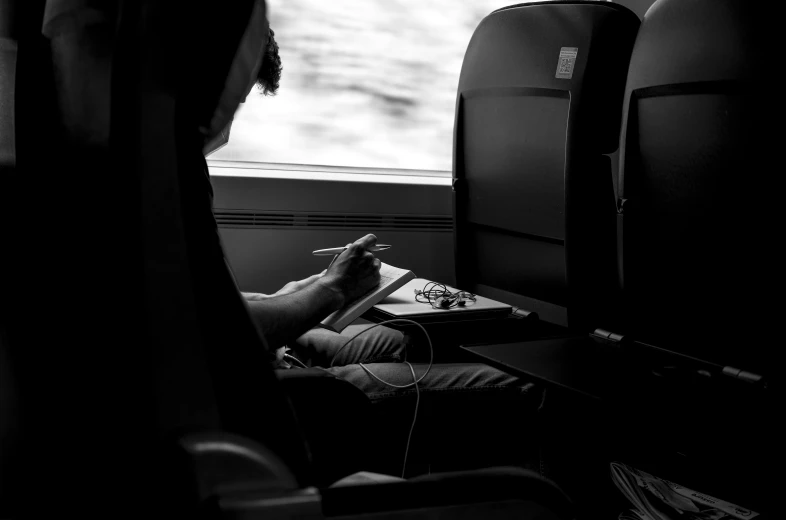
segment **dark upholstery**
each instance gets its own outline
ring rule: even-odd
[[[657,1],[645,16],[632,56],[625,95],[619,185],[619,228],[620,274],[625,289],[626,331],[637,339],[719,364],[755,371],[767,371],[773,351],[770,345],[774,316],[768,315],[763,292],[781,278],[780,267],[770,263],[775,257],[773,239],[777,232],[773,191],[767,188],[772,173],[774,145],[770,124],[778,117],[771,111],[773,79],[768,70],[768,38],[772,37],[766,10],[750,2],[731,0]]]
[[[8,441],[16,440],[6,458],[4,437],[3,477],[3,511],[26,507],[58,509],[86,493],[95,512],[124,503],[124,512],[148,513],[172,482],[158,462],[161,444],[180,431],[227,429],[259,440],[279,452],[300,479],[308,480],[307,453],[288,406],[267,363],[265,344],[251,322],[226,265],[210,211],[206,175],[200,152],[204,136],[176,131],[193,123],[188,103],[177,99],[175,93],[189,86],[194,74],[179,76],[176,59],[185,44],[181,34],[170,29],[180,14],[164,11],[159,2],[72,3],[44,23],[44,2],[15,2],[15,30],[19,48],[13,109],[16,120],[16,166],[3,170],[3,254],[3,364],[3,385],[15,384],[10,393],[4,387],[3,424],[9,414]],[[214,37],[199,39],[209,47],[220,70],[203,70],[205,78],[225,74],[238,46],[231,36],[240,34],[255,2],[245,1],[212,10],[184,10],[197,28],[211,27]],[[176,36],[171,42],[157,36],[162,34]],[[48,500],[38,499],[45,487]]]
[[[396,508],[404,510],[441,506],[455,506],[509,500],[513,497],[525,503],[538,504],[543,508],[542,514],[554,518],[571,518],[575,512],[561,491],[551,483],[532,472],[521,468],[499,467],[471,471],[426,475],[414,478],[402,483],[389,483],[361,486],[334,487],[323,491],[323,509],[327,516],[357,514],[381,513],[388,509],[391,502],[391,496],[395,496]],[[488,511],[479,510],[488,515]]]
[[[318,505],[307,447],[272,367],[264,338],[254,326],[224,258],[210,206],[209,182],[201,149],[220,130],[221,110],[233,105],[226,79],[253,77],[254,68],[237,64],[265,43],[248,35],[266,28],[249,26],[265,3],[249,0],[179,9],[162,2],[27,1],[15,2],[14,29],[19,46],[13,101],[16,164],[3,157],[3,241],[1,335],[3,465],[0,513],[10,517],[53,517],[72,512],[82,517],[215,517],[226,503],[221,494],[256,471],[260,485],[243,489],[237,500],[290,492],[309,497]],[[547,480],[515,470],[501,487],[494,476],[467,475],[455,489],[468,498],[471,487],[493,511],[506,511],[498,502],[515,502],[515,511],[557,509],[549,517],[570,518],[569,500]],[[441,497],[436,505],[449,512],[447,483],[412,487]],[[526,482],[547,490],[542,502],[518,485]],[[242,507],[268,518],[270,509],[253,500]],[[330,499],[328,514],[340,513],[353,503]],[[393,488],[385,502],[392,511],[400,494]],[[492,498],[481,488],[484,482],[500,489]],[[273,496],[272,510],[282,512],[279,496]],[[202,82],[191,89],[196,65]]]
[[[763,513],[777,510],[770,461],[783,437],[776,405],[782,380],[775,367],[782,319],[772,296],[782,292],[782,264],[779,253],[780,189],[775,187],[778,142],[772,124],[782,121],[772,103],[777,89],[768,55],[779,32],[769,8],[743,0],[657,0],[646,13],[632,53],[625,94],[620,158],[618,236],[619,262],[626,314],[621,333],[671,356],[663,391],[654,395],[668,403],[679,399],[700,404],[702,416],[746,417],[744,422],[732,421],[723,427],[676,428],[674,437],[686,466],[696,468],[696,488]],[[672,425],[695,421],[695,410],[688,408],[689,420],[670,413]],[[698,359],[710,369],[699,375],[685,369]],[[757,384],[730,379],[741,371],[756,376]]]
[[[454,137],[454,206],[457,285],[537,313],[546,321],[582,330],[598,326],[600,309],[608,309],[614,295],[614,198],[611,154],[617,150],[621,104],[630,53],[640,20],[626,8],[607,2],[567,2],[557,1],[515,5],[497,10],[486,17],[475,30],[466,52],[459,80]],[[577,49],[572,71],[559,74],[562,49]]]
[[[0,516],[5,516],[10,510],[12,497],[15,493],[13,486],[15,469],[18,463],[15,458],[21,438],[18,422],[18,399],[15,379],[10,362],[7,315],[5,311],[9,306],[10,300],[2,295],[7,291],[7,277],[2,273],[8,273],[11,266],[6,251],[11,241],[3,240],[3,251],[0,255],[0,510]],[[16,158],[16,142],[14,109],[18,39],[14,25],[14,3],[5,0],[0,3],[0,235],[6,237],[8,232],[7,219],[10,200],[8,188],[12,185],[8,179],[15,174]]]

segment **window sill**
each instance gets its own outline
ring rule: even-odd
[[[404,184],[442,186],[452,186],[452,177],[450,172],[434,171],[339,167],[241,162],[207,160],[210,176],[265,178],[277,178],[293,180],[307,180],[341,182]]]

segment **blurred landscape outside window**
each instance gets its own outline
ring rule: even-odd
[[[316,169],[320,166],[379,169],[401,169],[427,171],[435,175],[450,176],[455,103],[460,69],[471,35],[482,19],[496,9],[516,3],[496,0],[267,0],[269,20],[279,46],[283,71],[277,96],[265,96],[255,87],[235,115],[228,143],[208,157],[211,163],[230,161],[308,166],[302,169]]]

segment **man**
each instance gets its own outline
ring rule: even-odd
[[[292,344],[331,311],[378,282],[378,261],[366,250],[375,240],[370,236],[357,241],[323,274],[287,285],[273,297],[242,301],[230,277],[212,210],[212,189],[201,147],[217,132],[202,129],[214,120],[220,129],[254,83],[240,85],[221,118],[215,118],[215,104],[213,83],[226,79],[212,76],[213,82],[193,81],[192,71],[211,64],[203,55],[228,40],[182,38],[175,24],[192,11],[160,2],[122,3],[125,17],[118,17],[115,2],[47,2],[56,7],[42,31],[51,41],[44,47],[35,33],[26,70],[29,83],[33,63],[53,68],[55,97],[46,81],[40,92],[51,97],[42,115],[61,154],[26,153],[34,179],[20,186],[39,189],[50,207],[83,217],[98,208],[119,217],[95,221],[100,233],[56,233],[46,241],[20,241],[31,248],[23,255],[13,255],[16,277],[25,281],[24,290],[14,290],[14,308],[38,309],[47,282],[58,283],[60,308],[49,315],[28,312],[9,338],[33,338],[22,344],[32,346],[12,362],[27,362],[26,396],[35,397],[22,416],[29,436],[22,449],[34,462],[61,461],[54,466],[84,476],[108,473],[126,482],[150,477],[155,451],[147,449],[160,434],[182,427],[215,428],[218,408],[223,430],[248,435],[274,450],[295,472],[307,466],[296,431],[278,397],[247,395],[246,391],[277,391],[272,373],[255,364],[265,363],[261,332],[276,346]],[[506,375],[472,366],[434,369],[421,384],[422,391],[468,389],[495,396],[525,394],[527,386]],[[333,373],[353,383],[384,404],[415,393],[376,385],[354,362],[370,358],[357,342]],[[263,87],[276,90],[275,59],[254,57]],[[409,383],[412,376],[404,363],[375,363],[371,368],[392,370],[384,379]],[[78,449],[63,450],[46,442],[54,424],[74,424],[57,435]],[[130,441],[119,457],[125,471],[113,473],[116,462],[100,455],[112,452],[116,438]],[[18,464],[31,470],[22,475],[25,499],[32,497],[38,464]],[[84,168],[85,176],[40,175],[38,170],[55,173],[62,164]],[[112,188],[88,205],[75,203],[99,185]],[[390,450],[382,432],[358,429],[358,433]],[[115,497],[124,486],[104,486],[96,481],[103,497]],[[61,349],[63,338],[81,338],[77,349]],[[106,292],[111,279],[121,288],[110,304]],[[51,251],[79,251],[51,261]],[[49,58],[50,50],[53,62],[35,60],[37,47]],[[243,405],[258,398],[264,405],[252,410]],[[113,166],[126,175],[105,176]],[[114,434],[85,436],[84,431],[109,432]],[[272,37],[266,52],[276,54]],[[41,178],[54,184],[35,186]],[[247,310],[258,326],[249,323]],[[109,123],[130,122],[129,127]]]
[[[293,365],[285,361],[286,344],[295,356],[294,364],[323,367],[358,386],[373,399],[378,393],[388,394],[392,388],[382,386],[367,375],[356,363],[370,363],[395,362],[393,366],[374,367],[389,376],[399,385],[412,381],[411,372],[406,365],[396,363],[405,359],[408,340],[401,332],[382,326],[373,327],[370,331],[361,335],[345,348],[340,349],[351,337],[373,326],[367,325],[351,325],[339,334],[316,326],[325,317],[378,284],[380,263],[368,249],[377,243],[375,235],[366,235],[353,243],[323,272],[301,280],[290,282],[273,295],[244,292],[251,314],[271,347],[278,347],[278,366],[288,368]],[[441,390],[454,385],[459,388],[525,384],[508,375],[481,363],[446,367],[435,365],[431,370],[441,373]],[[276,95],[283,70],[274,33],[271,28],[263,62],[259,70],[255,84],[264,95]],[[422,389],[428,389],[431,378],[427,377],[422,383]]]
[[[474,465],[523,463],[525,459],[531,460],[531,446],[514,424],[520,423],[514,410],[535,410],[542,396],[532,384],[481,363],[434,364],[426,375],[428,364],[403,362],[414,358],[427,359],[426,342],[421,339],[415,352],[408,352],[411,341],[401,332],[382,326],[352,324],[339,334],[316,326],[321,320],[379,283],[380,262],[369,250],[376,242],[376,236],[369,234],[355,241],[324,271],[301,280],[290,282],[273,295],[242,292],[251,316],[270,348],[276,350],[276,367],[297,370],[297,366],[320,368],[362,390],[390,422],[371,437],[389,451],[403,447],[412,428],[413,411],[417,413],[417,423],[428,432],[432,440],[444,439],[426,448],[434,458],[441,447],[443,460],[462,454],[455,462],[457,469]],[[259,69],[255,84],[264,95],[276,95],[282,68],[274,33],[271,29],[263,62]],[[415,411],[421,396],[426,396],[421,413]],[[369,328],[350,344],[342,348],[352,336]],[[479,435],[471,448],[464,442],[474,435]],[[413,386],[413,375],[420,379],[417,387]]]

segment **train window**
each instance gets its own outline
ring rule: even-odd
[[[210,163],[216,165],[239,161],[257,163],[259,168],[276,164],[307,170],[327,171],[360,169],[375,173],[397,173],[401,170],[418,170],[421,175],[450,176],[455,98],[461,65],[470,37],[480,21],[494,9],[515,3],[503,0],[407,0],[385,1],[353,0],[267,0],[270,22],[280,49],[283,71],[278,95],[265,96],[255,87],[235,116],[228,144],[210,155]]]

